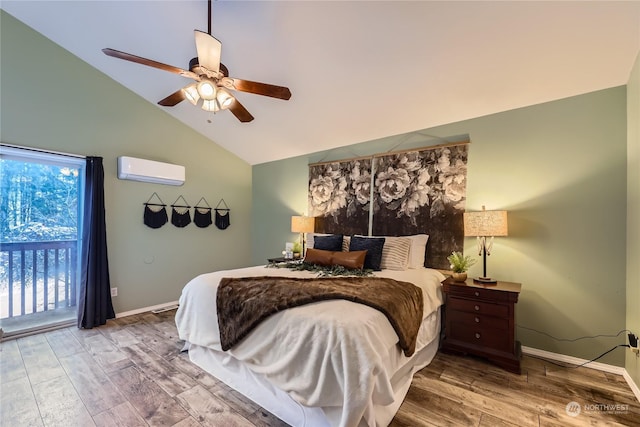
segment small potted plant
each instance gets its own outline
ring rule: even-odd
[[[467,271],[474,263],[475,265],[476,260],[467,255],[466,257],[460,252],[453,251],[451,255],[448,256],[447,259],[450,263],[450,267],[453,272],[452,277],[454,281],[459,282],[464,282],[467,278]]]
[[[293,244],[293,248],[292,250],[294,259],[295,258],[300,258],[302,255],[302,247],[300,243],[301,242],[294,242]]]

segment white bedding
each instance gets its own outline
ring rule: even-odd
[[[303,406],[324,408],[327,414],[331,414],[332,424],[347,427],[362,425],[376,426],[375,407],[393,404],[397,393],[395,374],[406,367],[410,362],[397,345],[398,337],[383,313],[367,306],[343,300],[332,300],[309,304],[279,312],[264,321],[240,343],[225,353],[287,394]],[[196,277],[186,285],[180,298],[180,305],[176,315],[176,322],[180,338],[194,345],[222,353],[219,336],[216,311],[216,298],[217,284],[222,277],[275,276],[300,277],[316,277],[313,273],[282,268],[266,268],[261,266],[204,274]],[[424,319],[436,312],[442,303],[440,283],[445,277],[434,269],[411,269],[403,271],[382,270],[374,275],[412,282],[424,291]],[[419,332],[416,353],[438,338],[439,327],[422,327]],[[423,322],[432,326],[440,322]]]

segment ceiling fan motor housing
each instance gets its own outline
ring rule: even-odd
[[[194,69],[199,66],[198,58],[196,56],[189,61],[189,70],[193,72],[195,72]]]
[[[189,62],[189,70],[197,74],[199,70],[195,69],[200,66],[199,62],[197,57],[193,57]],[[220,74],[221,72],[224,77],[229,77],[229,72],[227,68],[224,64],[220,63],[219,66]]]

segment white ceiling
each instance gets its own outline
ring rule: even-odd
[[[640,45],[640,1],[503,2],[369,1],[217,1],[213,3],[213,35],[223,42],[222,61],[234,77],[290,87],[293,96],[288,102],[239,92],[238,98],[256,119],[243,125],[227,110],[214,116],[186,102],[171,108],[157,106],[253,165],[421,129],[626,84]],[[186,69],[191,58],[196,56],[193,29],[207,30],[207,1],[1,1],[1,8],[154,104],[190,81],[180,76],[105,56],[100,49],[108,47]]]

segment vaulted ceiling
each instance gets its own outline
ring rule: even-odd
[[[222,60],[233,77],[290,87],[293,95],[288,102],[239,92],[238,98],[256,119],[243,125],[228,110],[214,115],[184,102],[168,109],[155,103],[189,82],[185,77],[105,56],[100,49],[108,47],[186,69],[191,58],[196,56],[193,29],[207,30],[207,1],[21,1],[3,0],[0,5],[5,11],[181,121],[253,165],[421,129],[625,84],[640,47],[640,1],[501,2],[417,1],[217,1],[213,3],[213,35],[222,42]]]

